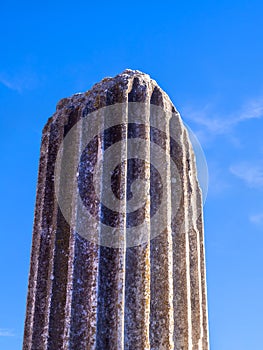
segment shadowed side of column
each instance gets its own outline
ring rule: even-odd
[[[39,233],[41,230],[42,216],[42,212],[43,204],[46,182],[46,167],[48,155],[49,143],[50,123],[48,123],[44,129],[43,132],[41,147],[39,165],[38,181],[37,190],[35,216],[34,221],[33,236],[31,254],[31,261],[29,283],[28,293],[27,300],[27,311],[25,323],[24,334],[24,346],[23,344],[24,350],[31,349],[32,338],[33,328],[32,326],[34,318],[35,310],[35,303],[37,283],[38,261],[39,263],[38,257],[40,246],[40,237]]]

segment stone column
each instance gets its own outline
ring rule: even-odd
[[[166,93],[147,75],[138,71],[127,70],[113,78],[105,78],[90,90],[61,100],[54,115],[49,119],[43,130],[39,168],[26,315],[23,350],[172,350],[209,350],[202,204],[202,195],[197,178],[195,157],[188,134],[178,113]]]

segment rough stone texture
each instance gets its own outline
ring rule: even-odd
[[[126,70],[113,78],[105,78],[88,91],[62,100],[58,103],[56,112],[48,121],[43,130],[35,213],[23,350],[88,350],[92,349],[103,350],[147,350],[209,350],[208,331],[202,206],[201,192],[196,177],[195,159],[187,133],[179,115],[169,98],[149,76],[138,71]],[[157,131],[146,126],[129,124],[129,117],[124,118],[124,127],[108,135],[110,140],[97,138],[93,154],[94,160],[103,159],[103,151],[99,145],[117,141],[121,138],[141,137],[148,143],[154,142],[165,150],[166,178],[170,181],[170,157],[174,159],[181,178],[182,194],[176,216],[172,217],[175,192],[173,185],[163,189],[166,209],[166,227],[158,236],[151,239],[151,233],[155,224],[151,219],[151,214],[154,209],[148,201],[143,212],[134,217],[125,217],[119,220],[119,226],[125,229],[131,220],[146,220],[149,230],[148,240],[142,244],[128,247],[108,247],[99,245],[84,238],[75,232],[76,222],[81,219],[76,206],[76,193],[71,193],[72,211],[70,223],[66,221],[56,200],[54,189],[54,175],[56,158],[61,143],[71,128],[79,122],[78,142],[75,146],[75,161],[80,162],[79,147],[82,141],[82,118],[105,106],[130,102],[140,102],[146,105],[145,117],[150,104],[162,107],[175,116],[164,121],[167,136],[172,128],[176,130],[175,142]],[[149,181],[140,190],[147,195],[150,186],[151,196],[158,198],[159,187],[153,187],[159,178],[145,164],[139,172],[138,165],[131,162],[120,168],[113,186],[117,193],[120,185],[126,179],[126,192],[134,178],[142,176]],[[85,160],[86,154],[80,163],[79,183],[84,183],[87,175]],[[100,207],[95,205],[97,200],[90,191],[94,206],[95,215],[100,215]],[[66,150],[62,157],[61,168],[67,160]],[[151,152],[147,145],[144,153]],[[104,191],[101,183],[101,198]],[[89,196],[84,190],[82,196]],[[125,146],[120,152],[126,152]],[[86,230],[95,230],[92,226]]]

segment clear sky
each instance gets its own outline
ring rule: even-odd
[[[106,76],[114,76],[126,68],[137,69],[150,74],[169,95],[186,122],[199,138],[205,153],[210,175],[209,190],[205,208],[205,227],[210,334],[211,350],[262,350],[263,278],[262,254],[263,250],[263,71],[263,28],[262,24],[263,4],[261,0],[217,1],[123,1],[33,2],[13,0],[1,2],[0,41],[0,82],[1,212],[0,261],[1,288],[0,293],[0,350],[21,350],[26,299],[33,217],[41,131],[48,117],[52,115],[58,99],[86,90]]]

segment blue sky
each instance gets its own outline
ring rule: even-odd
[[[206,156],[210,177],[208,197],[205,206],[205,222],[210,338],[211,350],[263,350],[262,334],[263,294],[262,254],[263,250],[263,77],[262,2],[258,0],[220,1],[194,1],[178,2],[174,1],[92,2],[47,2],[43,3],[14,0],[10,3],[2,2],[0,6],[1,15],[0,60],[0,92],[1,202],[0,272],[1,278],[0,301],[0,350],[20,350],[22,342],[36,185],[41,131],[48,117],[52,115],[58,100],[74,93],[86,90],[106,76],[114,76],[126,68],[137,69],[150,74],[169,95],[186,122],[199,138]]]

